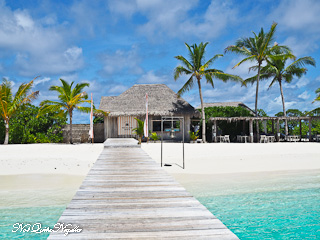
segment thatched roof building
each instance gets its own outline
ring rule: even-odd
[[[189,114],[193,115],[198,116],[199,112],[187,102],[183,98],[178,98],[177,94],[164,84],[137,84],[132,87],[123,93],[118,96],[114,96],[102,97],[101,100],[99,109],[109,112],[109,116],[140,116],[146,114],[146,104],[145,100],[146,92],[148,95],[148,110],[150,115],[159,116],[168,116],[185,114]]]
[[[211,107],[242,107],[250,111],[253,115],[255,114],[253,110],[243,103],[241,102],[215,102],[213,103],[204,103],[204,108]],[[201,109],[201,105],[196,108],[197,109]]]
[[[164,84],[136,84],[118,96],[109,96],[101,98],[99,109],[103,110],[109,113],[107,117],[105,117],[105,134],[106,138],[113,137],[129,137],[133,136],[132,129],[136,127],[136,120],[133,119],[137,117],[144,121],[146,112],[146,92],[148,95],[148,109],[149,129],[154,132],[159,132],[159,127],[161,116],[175,116],[184,117],[185,121],[185,131],[187,134],[190,129],[191,117],[200,117],[200,112],[183,99],[177,96],[177,94]],[[177,132],[181,132],[178,129]]]

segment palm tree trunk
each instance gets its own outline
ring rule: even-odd
[[[281,80],[279,82],[281,95],[283,108],[283,114],[285,118],[286,116],[285,102],[284,97],[283,90]],[[288,133],[288,122],[286,118],[285,120],[285,134],[287,137]]]
[[[258,91],[259,87],[260,73],[261,64],[259,61],[258,68],[257,83],[256,88],[256,92],[255,107],[255,114],[257,118],[258,116]],[[256,128],[257,138],[257,142],[259,142],[259,122],[260,121],[256,120]]]
[[[201,88],[201,84],[200,79],[196,79],[198,80],[199,92],[201,103],[201,107],[202,123],[202,140],[204,144],[206,141],[206,129],[205,118],[205,114],[203,100],[202,92]]]
[[[7,145],[9,141],[9,124],[6,120],[5,123],[5,138],[4,145]]]
[[[73,140],[72,127],[72,111],[69,111],[70,123],[70,131],[69,140],[70,144],[73,144]]]

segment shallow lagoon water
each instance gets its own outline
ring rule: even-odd
[[[40,223],[42,228],[48,227],[52,229],[56,223],[77,190],[83,180],[83,176],[53,175],[12,175],[8,176],[0,176],[0,239],[47,239],[49,233],[31,233],[31,231],[24,232],[13,227],[14,224],[19,223],[23,223],[23,227],[30,223],[31,226],[37,223]],[[36,224],[34,229],[38,228]]]
[[[217,217],[241,239],[320,239],[320,170],[315,171],[285,172],[272,172],[243,174],[196,175],[174,174],[175,178]],[[13,224],[18,222],[31,224],[40,223],[46,227],[53,227],[77,190],[82,181],[83,177],[60,175],[18,175],[12,176],[0,177],[0,239],[46,239],[49,234],[44,233],[38,234],[27,232],[23,233],[19,232],[13,233]]]
[[[238,174],[202,175],[192,175],[176,174],[175,178],[219,219],[241,239],[320,239],[320,170],[315,171],[281,172]]]

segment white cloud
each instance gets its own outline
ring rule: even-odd
[[[109,86],[108,94],[109,92],[109,94],[118,95],[122,93],[128,89],[128,87],[123,85],[113,85]]]
[[[309,91],[305,91],[299,95],[298,94],[298,98],[300,98],[304,100],[308,100],[310,97],[311,95],[307,92]]]
[[[127,70],[132,74],[142,74],[143,72],[142,68],[140,67],[141,57],[140,57],[138,52],[138,48],[134,45],[129,51],[120,50],[116,50],[115,52],[110,54],[106,53],[101,55],[100,58],[103,64],[103,67],[102,72],[109,75],[117,73],[123,72],[123,70]]]
[[[33,76],[43,74],[58,74],[71,72],[77,70],[83,66],[82,49],[78,47],[69,45],[68,40],[71,36],[70,31],[63,27],[58,25],[52,26],[45,25],[43,21],[33,18],[27,10],[12,10],[4,5],[3,1],[0,5],[0,49],[7,54],[15,56],[15,67],[20,74],[26,76]]]
[[[317,0],[284,0],[280,2],[280,3],[277,9],[273,11],[270,17],[278,19],[279,24],[282,25],[291,30],[301,30],[308,33],[319,33],[320,31],[319,27],[320,23],[319,13],[320,11],[320,2]]]
[[[47,77],[46,77],[39,79],[39,78],[35,80],[34,81],[34,87],[40,84],[45,83],[51,80],[51,78]]]
[[[119,0],[112,0],[108,1],[108,8],[109,8],[111,13],[116,14],[116,15],[119,14],[122,16],[126,16],[124,17],[129,18],[135,13],[137,9],[137,5],[135,1]]]
[[[167,81],[167,76],[159,76],[155,75],[153,71],[152,70],[148,72],[144,74],[143,74],[137,82],[143,84],[159,84],[163,83]]]
[[[283,45],[289,46],[291,50],[296,56],[300,56],[307,52],[311,52],[319,48],[314,38],[303,38],[303,40],[300,38],[292,36],[288,37],[282,44]]]
[[[147,0],[125,1],[116,1],[111,1],[109,5],[110,11],[114,14],[128,18],[137,13],[141,14],[146,17],[147,21],[138,27],[138,31],[142,34],[155,41],[164,39],[168,36],[183,39],[192,36],[197,36],[202,39],[214,38],[220,36],[226,29],[229,24],[233,23],[237,23],[237,19],[238,11],[234,8],[232,3],[219,0],[212,0],[209,6],[206,10],[204,14],[193,15],[194,13],[193,9],[199,7],[203,2],[196,0],[187,1],[179,0],[174,1],[168,0],[161,0],[151,1]]]

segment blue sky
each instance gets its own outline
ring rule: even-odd
[[[273,21],[278,23],[276,35],[276,42],[289,46],[297,57],[310,56],[314,57],[319,65],[320,21],[320,0],[287,0],[277,1],[267,0],[241,1],[155,0],[65,1],[59,0],[27,1],[23,0],[7,1],[0,0],[0,70],[2,77],[6,77],[17,87],[20,83],[29,81],[36,76],[42,76],[36,80],[34,90],[40,90],[40,97],[33,103],[37,104],[44,99],[56,99],[55,93],[48,91],[49,86],[59,84],[58,78],[62,78],[68,81],[89,82],[91,86],[85,90],[88,94],[93,93],[95,105],[99,106],[101,96],[119,95],[134,84],[141,83],[164,83],[175,91],[179,90],[185,81],[184,77],[175,82],[173,78],[173,70],[179,63],[173,56],[180,55],[187,56],[187,50],[184,43],[192,44],[209,41],[206,54],[207,58],[219,53],[223,53],[225,48],[241,37],[252,37],[252,31],[259,32],[261,27],[268,31]],[[284,91],[287,108],[297,108],[301,110],[310,110],[320,106],[319,102],[312,105],[316,89],[320,87],[320,77],[319,68],[309,67],[308,73],[300,79],[294,79],[290,85],[284,84]],[[239,84],[215,81],[215,88],[203,84],[204,102],[241,101],[254,109],[255,85],[242,88]],[[269,82],[265,81],[260,84],[259,95],[259,108],[263,108],[268,114],[273,115],[282,110],[279,86],[275,85],[268,90]],[[213,67],[245,78],[249,76],[248,72],[249,62],[235,69],[231,68],[242,58],[232,54],[227,54],[214,63]],[[182,97],[196,107],[200,104],[197,87]],[[74,118],[75,123],[89,123],[88,115],[75,113]]]

